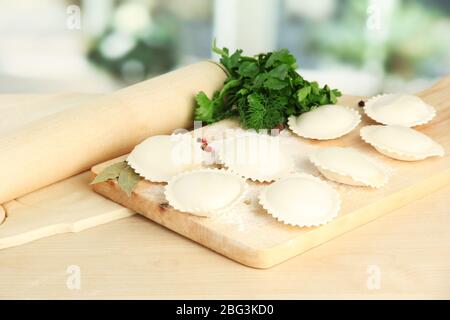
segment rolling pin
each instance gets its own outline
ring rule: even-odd
[[[211,61],[202,61],[120,90],[112,94],[96,99],[36,121],[16,131],[0,136],[0,204],[84,171],[96,164],[130,152],[140,142],[150,136],[158,134],[171,134],[175,129],[192,127],[195,94],[200,90],[209,95],[221,88],[227,76],[221,66]]]

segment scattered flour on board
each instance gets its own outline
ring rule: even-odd
[[[156,185],[152,185],[151,187],[145,187],[140,189],[139,192],[143,196],[148,199],[152,202],[157,202],[155,203],[161,204],[167,202],[164,195],[165,187],[164,185],[158,185],[160,184]]]

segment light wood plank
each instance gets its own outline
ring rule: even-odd
[[[22,298],[31,299],[209,299],[312,299],[316,298],[339,299],[405,299],[418,298],[450,299],[450,185],[433,194],[339,237],[273,268],[264,270],[253,269],[240,265],[138,215],[74,234],[62,234],[25,245],[0,251],[0,299]],[[69,275],[66,271],[69,265],[78,265],[81,271],[81,290],[69,290],[66,285]],[[368,289],[367,284],[370,275],[366,272],[371,265],[380,267],[381,280],[379,289]]]

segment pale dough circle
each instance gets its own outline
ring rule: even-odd
[[[179,211],[189,213],[200,216],[211,217],[229,210],[243,200],[248,187],[244,179],[233,173],[225,170],[215,169],[200,169],[192,171],[185,172],[171,179],[165,189],[165,196],[170,205]]]
[[[443,147],[425,134],[411,128],[402,126],[394,126],[373,125],[364,127],[360,130],[360,134],[363,140],[373,146],[379,152],[387,156],[398,160],[409,161],[415,161],[434,156],[443,156],[445,152]]]
[[[355,110],[349,107],[338,105],[325,105],[315,108],[314,110],[304,113],[297,117],[293,116],[289,117],[288,122],[289,127],[293,132],[302,137],[311,139],[324,140],[335,139],[344,135],[351,131],[360,123],[361,119],[360,114]]]
[[[293,171],[294,163],[292,158],[282,150],[281,139],[279,136],[270,136],[265,134],[248,133],[244,132],[232,138],[225,139],[217,151],[220,164],[221,163],[231,171],[243,177],[254,181],[265,182],[273,181]]]
[[[380,188],[387,183],[389,177],[385,169],[368,156],[352,148],[334,147],[324,147],[317,150],[310,155],[310,160],[324,176],[330,180],[341,183],[356,186],[368,186],[376,188]]]
[[[327,223],[337,216],[340,209],[341,202],[339,193],[327,183],[316,177],[306,174],[301,173],[294,174],[276,181],[263,189],[259,197],[260,205],[270,214],[278,220],[286,224],[303,227],[307,227],[316,226]]]
[[[156,182],[166,182],[179,173],[201,167],[202,161],[202,152],[198,143],[189,135],[160,135],[153,136],[145,140],[134,148],[127,159],[128,164],[142,177],[149,181]]]
[[[366,102],[364,109],[365,113],[372,119],[379,123],[387,125],[399,125],[409,127],[420,125],[427,123],[433,119],[437,111],[431,106],[427,104],[420,98],[414,95],[402,94],[385,94],[373,97]]]

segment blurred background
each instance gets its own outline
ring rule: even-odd
[[[109,92],[199,60],[211,58],[210,45],[214,37],[219,45],[233,49],[242,48],[247,55],[282,48],[290,49],[297,58],[300,73],[307,79],[330,84],[348,94],[371,95],[381,92],[415,92],[427,87],[441,77],[450,73],[450,1],[446,0],[130,0],[83,0],[79,1],[61,0],[0,0],[0,93],[71,92]]]

